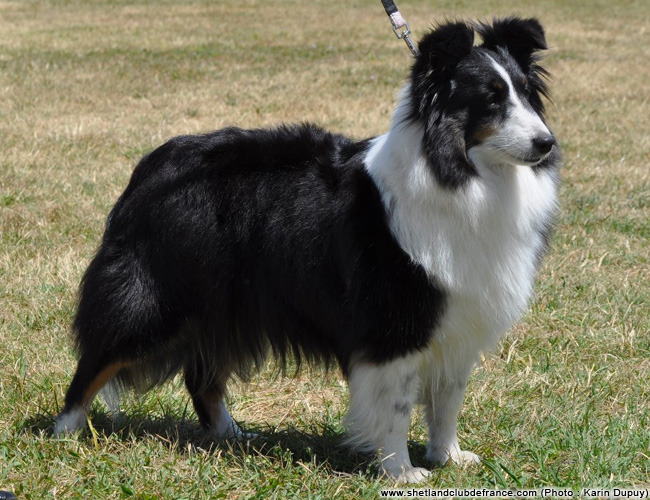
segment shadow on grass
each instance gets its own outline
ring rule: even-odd
[[[90,412],[93,429],[100,436],[105,436],[125,442],[135,440],[154,439],[178,453],[189,453],[193,447],[213,453],[229,453],[240,459],[249,456],[259,456],[271,460],[291,461],[294,465],[310,463],[336,474],[381,476],[375,454],[354,452],[344,444],[345,434],[329,425],[314,425],[307,429],[291,427],[278,429],[242,425],[243,431],[255,433],[255,437],[247,441],[227,440],[218,440],[202,429],[196,420],[175,418],[171,416],[160,417],[120,414],[114,417],[105,412],[94,410]],[[21,431],[52,435],[54,420],[51,415],[40,414],[24,420]],[[422,467],[430,466],[425,457],[425,446],[421,443],[409,441],[409,450],[413,464]],[[92,447],[92,433],[87,426],[79,440],[87,440]]]

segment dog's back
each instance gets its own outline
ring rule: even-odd
[[[378,191],[363,166],[363,154],[367,146],[307,125],[269,130],[226,129],[208,135],[177,137],[144,157],[134,171],[131,182],[109,215],[103,242],[83,278],[74,329],[81,364],[66,401],[68,407],[89,397],[90,391],[110,378],[124,385],[145,389],[183,370],[192,395],[207,391],[224,392],[226,379],[234,372],[244,379],[252,367],[260,364],[269,348],[284,364],[287,356],[328,362],[336,360],[346,373],[352,354],[360,352],[373,361],[381,361],[423,346],[435,326],[438,291],[404,253],[390,233]],[[210,427],[209,417],[201,423]]]

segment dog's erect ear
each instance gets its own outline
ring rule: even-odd
[[[425,66],[437,72],[444,73],[449,69],[453,68],[465,57],[471,52],[474,42],[474,30],[466,24],[461,22],[443,24],[423,37],[419,44],[420,55],[416,61],[416,65],[421,66]]]
[[[478,24],[476,28],[483,40],[482,46],[496,51],[497,47],[504,47],[513,57],[522,68],[527,69],[532,62],[531,57],[534,52],[547,49],[547,45],[543,28],[537,19],[532,18],[526,19],[514,17],[494,20],[492,24]]]

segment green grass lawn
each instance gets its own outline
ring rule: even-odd
[[[309,369],[294,379],[276,377],[272,365],[248,386],[233,384],[230,405],[234,416],[245,428],[260,431],[261,438],[248,444],[213,443],[201,432],[180,379],[140,397],[127,396],[116,420],[99,401],[92,409],[93,429],[71,439],[52,439],[52,424],[76,364],[68,334],[79,280],[101,237],[106,214],[126,184],[138,157],[174,135],[212,130],[226,125],[261,126],[287,121],[311,121],[361,139],[387,130],[397,92],[409,71],[409,52],[394,36],[378,0],[349,2],[225,0],[221,1],[24,0],[0,2],[0,488],[15,491],[21,499],[76,498],[200,499],[215,498],[378,498],[379,489],[393,485],[379,476],[372,457],[354,454],[340,446],[348,392],[339,372]],[[537,299],[529,313],[472,376],[459,423],[461,444],[485,458],[481,465],[465,468],[452,465],[434,471],[426,487],[540,488],[546,485],[601,488],[650,486],[650,45],[650,4],[646,0],[430,1],[401,0],[400,7],[417,37],[436,21],[460,17],[484,19],[514,13],[541,18],[551,47],[546,62],[553,76],[550,121],[564,149],[562,211],[550,254],[539,274]],[[424,466],[425,431],[420,418],[413,419],[410,451],[416,465]]]

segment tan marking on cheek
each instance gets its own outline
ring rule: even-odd
[[[480,144],[484,142],[497,132],[496,128],[492,126],[482,126],[477,129],[472,136],[473,144]]]

